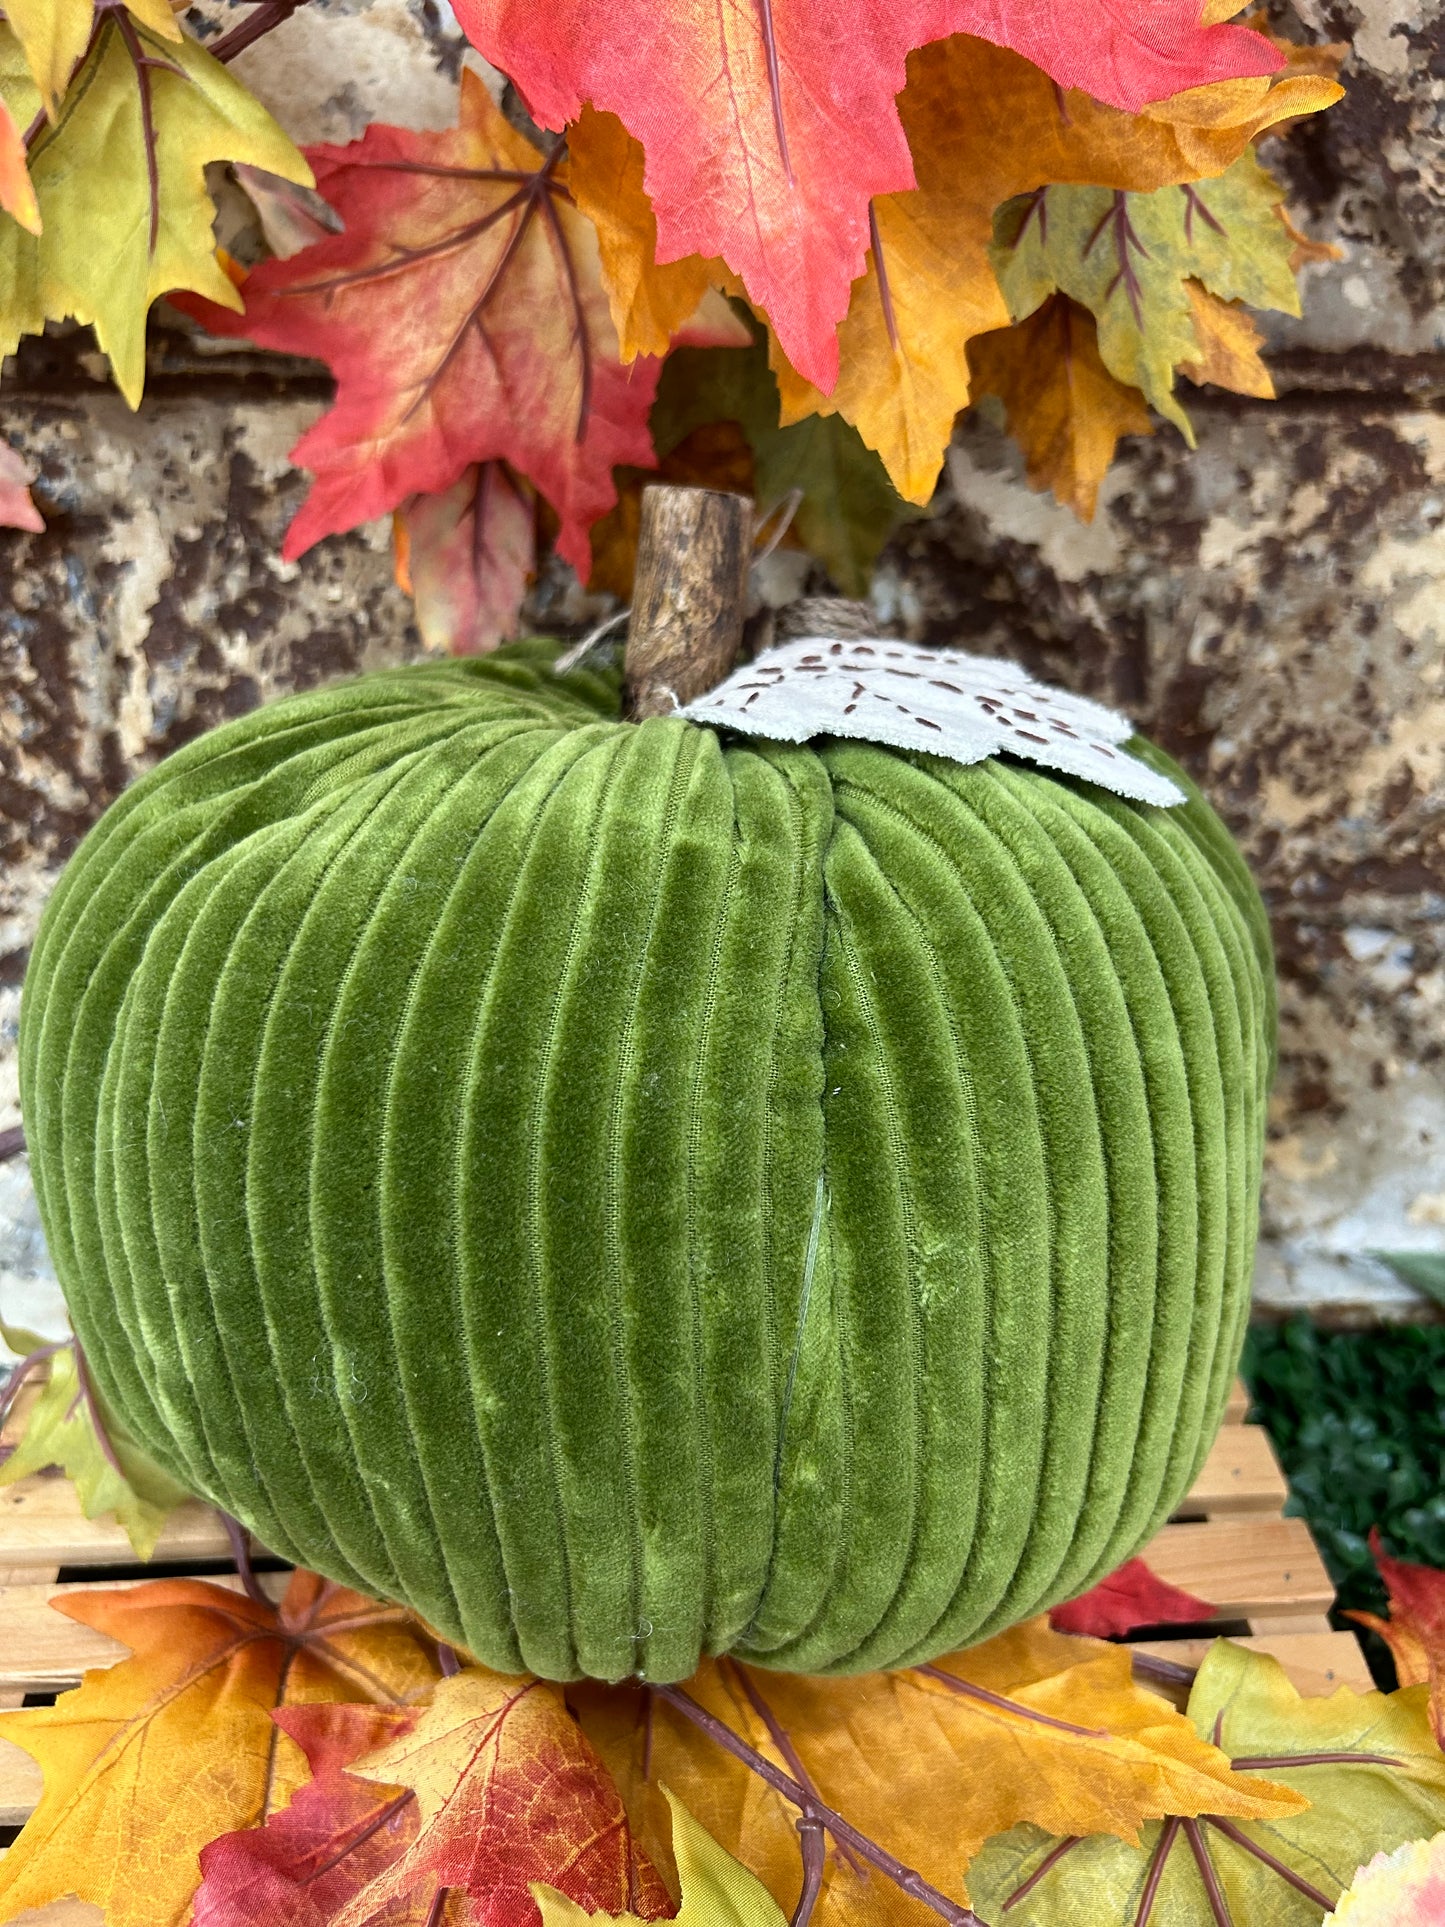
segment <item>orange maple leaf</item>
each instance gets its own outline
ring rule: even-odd
[[[345,226],[296,254],[263,263],[246,279],[244,316],[191,299],[182,303],[216,332],[327,360],[338,380],[336,405],[297,443],[292,459],[315,472],[316,483],[287,533],[283,553],[294,558],[321,537],[391,510],[412,495],[445,492],[475,463],[504,460],[546,497],[560,516],[559,551],[585,575],[589,562],[587,530],[615,501],[612,467],[653,461],[647,419],[661,363],[651,358],[624,368],[599,274],[597,236],[569,194],[561,142],[545,158],[502,117],[477,75],[463,72],[458,126],[429,133],[373,124],[356,144],[308,150],[319,192]],[[717,296],[686,338],[722,346],[747,338],[726,304]]]
[[[1087,523],[1094,518],[1099,486],[1122,435],[1153,433],[1152,421],[1141,392],[1121,382],[1105,367],[1098,350],[1096,325],[1091,312],[1058,293],[1019,325],[983,335],[970,342],[968,352],[974,390],[999,397],[1010,431],[1024,452],[1030,487],[1049,490]],[[1080,1623],[1068,1630],[1098,1630]]]
[[[1224,301],[1192,278],[1185,281],[1200,353],[1197,359],[1178,363],[1180,370],[1196,385],[1210,384],[1256,398],[1271,399],[1276,395],[1273,380],[1258,352],[1264,336],[1244,306],[1236,301]]]
[[[45,1785],[40,1805],[0,1865],[0,1914],[5,1918],[71,1894],[105,1908],[109,1927],[176,1927],[189,1917],[201,1848],[223,1831],[257,1824],[307,1779],[301,1751],[271,1720],[277,1706],[361,1698],[394,1705],[419,1694],[438,1676],[435,1645],[404,1610],[380,1605],[308,1573],[297,1571],[280,1606],[203,1581],[170,1579],[130,1588],[66,1595],[58,1609],[131,1647],[133,1656],[107,1670],[91,1672],[53,1705],[0,1715],[0,1735],[20,1745],[42,1765]]]

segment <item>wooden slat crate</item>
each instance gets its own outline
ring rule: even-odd
[[[1217,1624],[1247,1645],[1278,1657],[1302,1692],[1325,1695],[1342,1685],[1364,1691],[1373,1683],[1354,1635],[1331,1630],[1325,1616],[1334,1596],[1330,1582],[1304,1521],[1281,1516],[1287,1487],[1265,1431],[1244,1422],[1248,1396],[1235,1385],[1224,1425],[1188,1501],[1143,1554],[1159,1577],[1215,1604]],[[77,1685],[84,1670],[112,1665],[126,1654],[118,1643],[51,1610],[51,1598],[103,1584],[134,1585],[138,1579],[106,1580],[106,1570],[136,1563],[124,1534],[111,1521],[85,1521],[69,1481],[41,1474],[0,1490],[0,1708],[20,1705],[26,1694],[48,1694]],[[172,1571],[230,1559],[229,1541],[216,1515],[198,1504],[181,1507],[167,1522],[154,1556]],[[21,1824],[40,1797],[39,1771],[22,1751],[0,1740],[0,1827]],[[1210,1641],[1193,1637],[1139,1642],[1139,1651],[1191,1668]],[[266,1574],[261,1582],[278,1594],[286,1575]],[[222,1576],[216,1583],[235,1587],[240,1582]]]

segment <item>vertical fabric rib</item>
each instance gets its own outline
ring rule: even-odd
[[[556,1676],[684,1678],[707,1651],[815,1673],[911,1663],[964,1643],[1081,1588],[1139,1546],[1188,1487],[1218,1419],[1245,1316],[1274,1017],[1264,914],[1231,841],[1201,799],[1158,812],[1004,761],[964,767],[861,743],[771,746],[668,720],[620,723],[616,678],[552,674],[553,646],[527,643],[485,659],[392,671],[276,704],[195,742],[128,791],[83,843],[48,905],[25,985],[21,1087],[45,1229],[101,1393],[144,1451],[294,1560],[409,1605],[489,1665]]]

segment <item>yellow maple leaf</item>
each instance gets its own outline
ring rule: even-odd
[[[96,27],[96,9],[92,0],[6,0],[4,13],[23,50],[46,113],[53,122],[75,68],[86,54]],[[168,0],[127,0],[127,9],[137,21],[161,37],[175,41],[183,37]]]
[[[1196,385],[1210,384],[1256,398],[1271,399],[1276,395],[1273,380],[1258,351],[1264,337],[1246,308],[1236,301],[1224,301],[1191,277],[1185,284],[1200,352],[1197,359],[1179,362],[1179,369]]]
[[[959,1896],[967,1862],[984,1840],[1028,1817],[1062,1834],[1104,1832],[1133,1842],[1147,1819],[1174,1811],[1280,1818],[1306,1805],[1295,1793],[1230,1770],[1228,1761],[1165,1701],[1135,1685],[1126,1649],[1055,1634],[1039,1619],[929,1667],[834,1680],[770,1673],[726,1662],[708,1664],[684,1689],[690,1698],[878,1845],[945,1894]],[[659,1786],[665,1782],[714,1838],[789,1906],[797,1893],[798,1842],[795,1810],[677,1710],[674,1689],[654,1689],[650,1712],[644,1695],[580,1685],[568,1691],[584,1728],[617,1780],[644,1847],[670,1872],[668,1817]],[[819,1927],[852,1927],[877,1918],[878,1880],[843,1852],[830,1856],[815,1920]]]
[[[587,106],[568,131],[569,187],[578,206],[596,227],[603,277],[624,363],[642,354],[665,356],[675,336],[715,288],[741,293],[741,286],[720,261],[691,256],[664,265],[656,262],[657,223],[644,187],[645,151],[616,116]]]
[[[258,101],[189,37],[160,40],[151,13],[175,26],[164,0],[146,0],[144,25],[123,8],[107,9],[89,43],[81,71],[30,149],[30,174],[45,230],[37,235],[0,221],[0,355],[12,354],[22,335],[41,332],[47,320],[73,318],[92,325],[125,399],[137,406],[144,382],[146,314],[155,298],[178,289],[192,290],[235,310],[243,303],[217,261],[205,169],[212,161],[248,161],[293,181],[311,183],[308,164]],[[7,4],[10,28],[0,28],[0,96],[17,126],[30,126],[40,99]]]
[[[1224,172],[1256,134],[1277,121],[1329,105],[1342,91],[1323,76],[1288,76],[1281,82],[1216,83],[1130,116],[1075,91],[1062,96],[1045,75],[1012,52],[964,35],[913,53],[900,108],[918,173],[918,188],[874,202],[874,246],[839,333],[842,368],[835,391],[826,398],[791,369],[773,345],[785,424],[812,412],[840,412],[880,454],[899,492],[910,501],[926,503],[933,491],[956,413],[969,399],[966,345],[974,336],[1006,325],[1006,316],[988,260],[994,210],[1007,199],[1046,183],[1090,183],[1141,192]]]
[[[1085,522],[1093,520],[1099,485],[1113,458],[1118,439],[1125,434],[1153,434],[1152,422],[1141,392],[1112,376],[1099,355],[1096,324],[1090,312],[1064,295],[1055,295],[1021,324],[974,339],[968,350],[975,392],[993,394],[1003,405],[1009,430],[1024,452],[1030,486],[1049,490]]]

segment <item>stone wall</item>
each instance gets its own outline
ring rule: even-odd
[[[1445,17],[1439,0],[1304,1],[1277,16],[1299,37],[1352,41],[1347,101],[1269,152],[1306,227],[1342,243],[1343,259],[1306,270],[1305,316],[1272,331],[1279,401],[1263,405],[1205,391],[1191,402],[1200,444],[1192,455],[1169,429],[1126,444],[1090,527],[1026,488],[1010,445],[981,418],[965,418],[932,514],[906,531],[886,557],[875,592],[880,612],[914,636],[1000,652],[1125,708],[1195,771],[1243,841],[1272,908],[1282,987],[1282,1063],[1273,1105],[1258,1302],[1265,1312],[1305,1303],[1332,1317],[1420,1314],[1421,1304],[1368,1255],[1377,1249],[1445,1249],[1445,227]],[[44,535],[0,534],[0,1129],[18,1120],[12,1052],[19,984],[39,907],[76,837],[134,773],[202,729],[281,690],[418,651],[406,603],[392,585],[385,526],[323,543],[296,566],[279,561],[279,537],[304,487],[285,454],[326,398],[316,370],[204,345],[165,325],[156,330],[148,399],[133,416],[110,390],[88,339],[31,343],[0,386],[0,429],[40,466]],[[299,138],[348,139],[374,117],[437,125],[450,118],[462,45],[433,0],[315,0],[237,64]],[[47,1275],[22,1160],[0,1170],[0,1309],[39,1303]],[[540,587],[538,620],[583,622],[597,605],[556,574]],[[210,23],[227,18],[225,0],[206,0]]]

